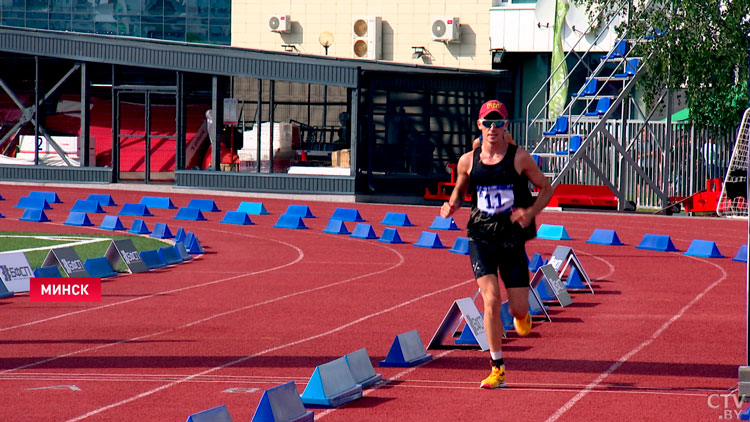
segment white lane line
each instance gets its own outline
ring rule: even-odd
[[[589,393],[599,386],[605,378],[614,372],[628,360],[633,356],[651,344],[668,328],[701,299],[725,279],[727,275],[726,271],[719,266],[704,259],[688,256],[689,258],[694,259],[710,264],[719,270],[722,275],[685,305],[667,321],[661,326],[647,339],[621,357],[604,372],[580,391],[546,420],[546,422],[552,422],[556,421]]]
[[[197,377],[203,376],[228,367],[236,365],[256,357],[279,350],[294,346],[313,340],[333,334],[378,316],[395,310],[432,296],[463,286],[470,282],[476,281],[473,278],[417,297],[393,306],[367,315],[326,331],[281,345],[270,348],[264,350],[229,362],[185,377],[180,380],[169,383],[105,406],[96,409],[74,418],[68,420],[65,422],[76,422],[98,414],[110,409],[135,401],[180,384],[191,380]]]
[[[396,268],[405,262],[404,257],[394,249],[381,245],[377,245],[391,251],[398,256],[399,261],[391,266],[381,270],[364,274],[324,285],[271,298],[264,301],[255,303],[239,308],[219,313],[172,328],[152,333],[111,343],[94,346],[74,351],[48,358],[36,361],[10,369],[0,371],[0,375],[50,362],[62,358],[86,352],[94,351],[113,346],[163,335],[217,318],[260,306],[269,304],[293,297],[325,289],[350,282],[356,280],[381,274]],[[292,245],[290,245],[298,250],[300,260],[304,257],[304,253],[298,248]],[[278,267],[279,269],[298,261],[296,260],[290,264]]]
[[[288,263],[266,269],[249,272],[208,282],[155,293],[108,304],[66,313],[38,320],[28,322],[7,327],[0,327],[0,332],[26,327],[43,323],[70,316],[112,307],[143,300],[151,298],[208,286],[232,280],[243,277],[257,275],[281,269],[295,264],[304,258],[304,254],[301,249],[289,243],[273,239],[261,238],[266,240],[273,241],[283,244],[297,250],[298,254],[297,258]],[[256,236],[243,235],[251,238],[262,239]]]

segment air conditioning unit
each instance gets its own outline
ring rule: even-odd
[[[437,17],[432,20],[431,31],[432,39],[437,41],[450,42],[457,42],[460,38],[460,27],[459,18],[453,17]]]
[[[268,22],[268,27],[272,32],[287,33],[291,32],[291,24],[289,15],[271,15]]]
[[[352,26],[353,38],[353,53],[355,58],[370,59],[374,60],[382,58],[382,22],[381,17],[371,16],[354,18]]]

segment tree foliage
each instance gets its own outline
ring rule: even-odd
[[[640,40],[634,44],[632,54],[648,58],[646,72],[640,80],[647,102],[654,102],[665,87],[672,89],[684,89],[692,120],[698,127],[716,126],[725,127],[736,127],[741,119],[742,113],[748,106],[748,50],[750,46],[750,0],[670,0],[635,2],[630,1],[626,10],[630,10],[630,18],[623,21],[617,29],[620,36],[630,40]],[[614,13],[622,13],[622,8],[612,7],[611,2],[603,0],[584,0],[592,9],[606,7]]]

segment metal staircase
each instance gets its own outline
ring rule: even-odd
[[[639,108],[632,97],[637,82],[648,66],[648,57],[639,57],[631,54],[638,43],[648,42],[648,37],[641,36],[634,38],[624,37],[618,41],[608,53],[603,56],[595,68],[587,67],[589,72],[585,82],[570,98],[560,116],[551,123],[546,117],[550,102],[557,92],[550,93],[547,101],[535,116],[530,116],[529,108],[536,98],[549,90],[551,75],[528,104],[526,116],[526,145],[554,187],[566,180],[577,179],[572,171],[585,165],[603,185],[608,186],[619,199],[619,209],[624,209],[626,201],[622,184],[622,171],[628,168],[640,177],[660,199],[665,206],[669,200],[665,190],[640,165],[634,153],[637,138],[649,129],[648,122],[655,109],[646,116]],[[628,121],[634,112],[640,112],[646,123],[637,131],[628,130]],[[603,149],[588,148],[594,143],[600,144],[607,142],[611,157],[602,160],[595,156]],[[586,64],[582,61],[590,49],[582,56],[574,52],[574,46],[565,58],[572,54],[578,55],[579,60],[566,76],[566,82],[578,66]],[[530,135],[536,132],[541,124],[545,128],[540,139],[529,139]],[[606,24],[612,26],[615,16]],[[612,7],[619,7],[616,1]]]

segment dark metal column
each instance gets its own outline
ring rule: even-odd
[[[221,155],[221,130],[223,126],[223,110],[224,100],[226,93],[224,82],[225,77],[214,75],[212,78],[212,107],[214,126],[212,130],[214,141],[212,147],[212,164],[211,166],[214,171],[220,171]]]
[[[111,124],[112,128],[112,142],[111,157],[112,177],[111,181],[114,183],[119,180],[119,170],[120,166],[119,159],[120,154],[119,149],[119,94],[115,88],[116,76],[115,78],[116,68],[114,64],[111,67],[112,100],[111,98],[112,118]]]
[[[186,140],[185,117],[184,92],[184,76],[182,72],[176,71],[176,78],[175,110],[176,128],[176,161],[175,166],[176,170],[184,170],[186,165]]]
[[[151,161],[151,123],[150,125],[151,115],[150,111],[151,104],[150,97],[151,99],[150,91],[146,90],[144,93],[144,98],[145,108],[144,112],[145,120],[145,153],[144,157],[145,171],[144,180],[146,184],[150,181]]]
[[[90,163],[89,153],[90,145],[90,80],[88,72],[88,66],[86,62],[82,62],[81,67],[81,108],[79,152],[79,159],[82,167],[95,166],[97,163]]]
[[[258,96],[257,100],[256,121],[257,147],[256,152],[257,172],[260,173],[261,171],[261,158],[262,154],[261,147],[262,139],[261,135],[262,111],[262,100],[263,80],[258,78]],[[273,144],[269,143],[270,144],[269,149]]]
[[[350,113],[349,129],[350,147],[350,161],[351,175],[357,175],[358,164],[357,155],[358,157],[359,135],[359,114],[360,92],[359,88],[349,89],[348,101],[350,105],[349,107]]]
[[[269,80],[269,106],[270,146],[269,156],[270,168],[269,172],[273,174],[274,150],[273,140],[274,128],[274,107],[275,85],[275,80]]]
[[[39,149],[40,145],[39,130],[40,119],[39,121],[39,111],[40,109],[39,104],[40,80],[39,57],[35,55],[34,59],[35,67],[35,76],[34,99],[33,116],[35,122],[34,127],[34,142],[35,146],[34,157],[34,164],[35,166],[39,165]]]

